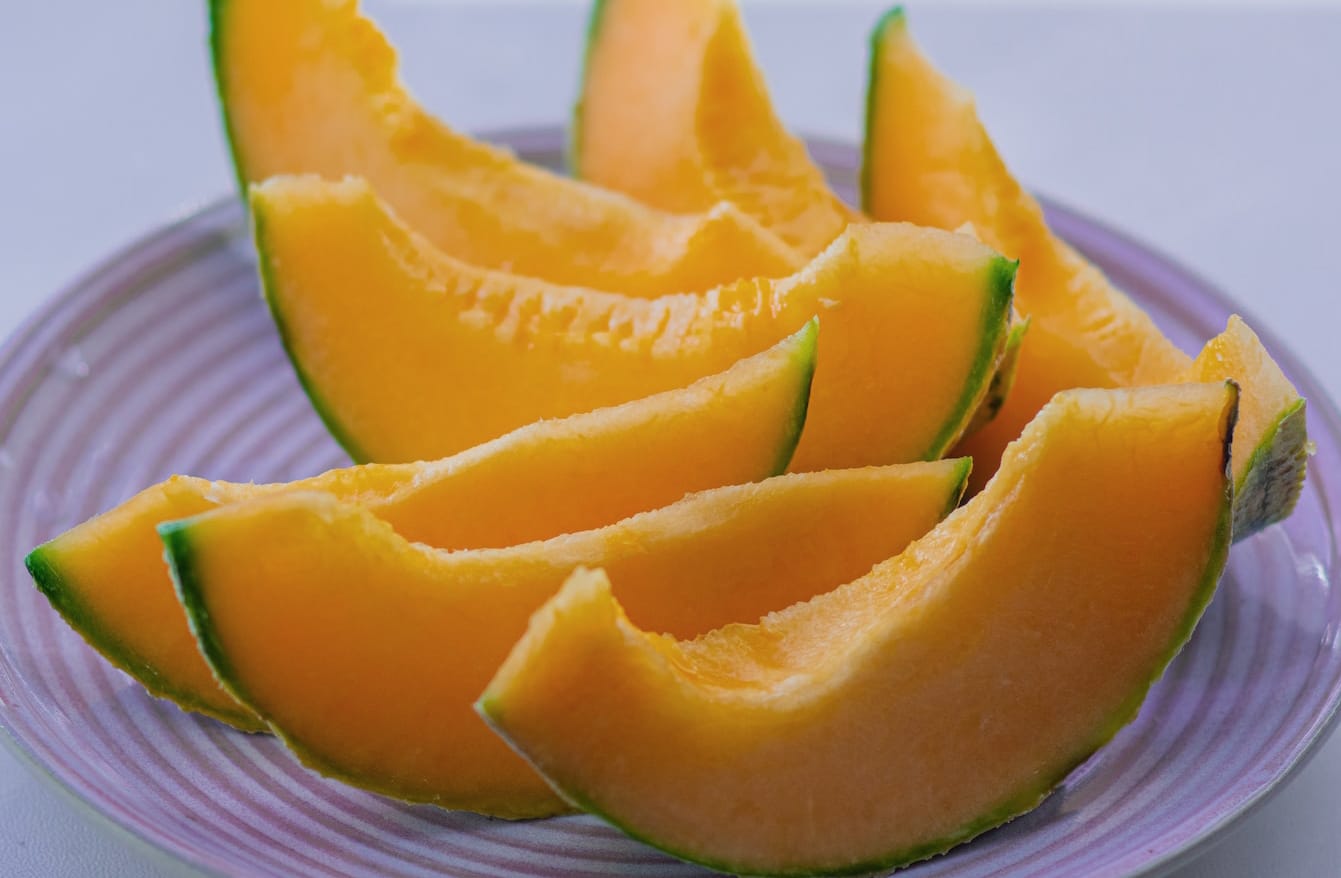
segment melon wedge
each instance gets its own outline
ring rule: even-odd
[[[1231,484],[1226,469],[1237,393],[1231,382],[1059,394],[1009,450],[992,484],[929,534],[861,579],[749,625],[733,625],[688,642],[646,633],[621,610],[603,573],[580,572],[536,616],[478,703],[484,715],[566,798],[669,852],[735,874],[849,873],[900,865],[933,855],[1032,808],[1072,770],[1135,716],[1147,690],[1190,635],[1222,572],[1230,539]]]
[[[547,785],[481,723],[471,706],[537,609],[579,564],[600,564],[618,573],[629,611],[645,626],[687,637],[804,599],[862,573],[928,530],[956,505],[965,483],[967,460],[784,476],[753,485],[712,490],[603,528],[507,549],[445,552],[411,542],[369,512],[322,494],[294,494],[227,507],[160,528],[185,607],[207,657],[226,687],[265,718],[306,764],[328,775],[396,797],[515,818],[540,816],[564,810]]]
[[[286,484],[251,485],[175,476],[31,551],[26,564],[37,585],[64,619],[104,656],[155,694],[248,731],[264,728],[259,719],[220,688],[196,648],[165,567],[155,526],[220,506],[277,494],[318,490],[359,505],[388,521],[403,537],[446,549],[503,547],[596,527],[679,500],[686,492],[761,479],[785,470],[802,428],[815,360],[816,325],[812,323],[772,348],[694,384],[615,407],[534,424],[449,458],[429,463],[357,466]]]
[[[1184,378],[1190,381],[1236,380],[1244,383],[1234,437],[1236,453],[1232,464],[1235,484],[1234,540],[1242,539],[1291,514],[1301,494],[1309,448],[1305,420],[1306,404],[1253,332],[1239,316],[1230,316],[1226,330],[1207,343]]]
[[[784,276],[799,266],[802,257],[738,209],[725,203],[704,204],[701,213],[679,216],[651,208],[622,196],[564,178],[519,161],[510,153],[460,135],[424,111],[399,82],[395,51],[353,0],[211,0],[212,44],[216,81],[238,177],[243,185],[283,173],[313,173],[337,179],[351,173],[367,178],[409,223],[449,254],[472,263],[552,280],[640,295],[703,289],[744,276]]]
[[[1021,262],[1015,308],[1033,319],[1013,387],[996,418],[968,437],[954,452],[975,458],[974,489],[991,476],[1004,448],[1056,391],[1073,387],[1110,387],[1232,377],[1242,386],[1244,415],[1234,442],[1238,451],[1236,540],[1288,515],[1298,499],[1307,444],[1302,400],[1251,331],[1212,341],[1198,361],[1221,356],[1226,345],[1235,347],[1235,373],[1194,367],[1144,312],[1106,280],[1100,271],[1051,232],[1038,205],[1009,172],[978,119],[971,96],[934,68],[915,44],[902,11],[896,8],[879,22],[873,36],[863,180],[863,205],[875,219],[908,221],[941,228],[956,228],[969,221],[986,244]]]
[[[819,315],[822,332],[807,424],[792,464],[797,471],[939,458],[958,437],[985,393],[1007,336],[1014,265],[970,237],[900,224],[854,225],[802,271],[783,280],[751,279],[700,293],[636,299],[479,269],[447,257],[399,221],[360,180],[333,183],[305,177],[273,179],[252,189],[252,206],[265,293],[290,357],[319,412],[354,458],[390,462],[444,456],[529,422],[638,398],[722,370],[741,357],[763,350]]]
[[[577,175],[668,210],[697,211],[725,198],[740,207],[803,254],[816,254],[860,215],[838,200],[801,141],[789,133],[775,114],[735,0],[596,0],[591,16],[581,97],[574,114],[572,153]]]

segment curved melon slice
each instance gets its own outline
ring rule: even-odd
[[[689,642],[644,633],[622,613],[601,573],[578,572],[533,621],[478,703],[488,720],[570,800],[672,853],[734,873],[860,872],[925,859],[1029,809],[1136,714],[1146,692],[1190,634],[1214,591],[1229,545],[1231,485],[1226,472],[1236,390],[1219,383],[1108,391],[1070,391],[1057,396],[1011,448],[989,488],[900,555],[848,585],[764,618],[759,625],[734,625]]]
[[[264,290],[290,357],[320,414],[354,458],[393,461],[443,456],[540,418],[561,416],[683,385],[768,346],[821,314],[820,351],[807,423],[792,467],[803,470],[939,458],[960,434],[982,398],[1004,345],[1014,265],[966,236],[896,224],[854,226],[802,271],[783,280],[750,279],[702,293],[637,299],[491,272],[450,259],[398,221],[360,180],[331,183],[310,178],[275,178],[251,190]]]
[[[739,206],[802,253],[815,254],[860,216],[837,199],[800,140],[789,134],[774,112],[735,0],[596,0],[591,17],[581,97],[575,112],[572,150],[575,170],[582,177],[668,210],[701,210],[723,198]]]
[[[313,173],[338,179],[350,173],[367,178],[409,223],[449,254],[478,265],[640,296],[706,288],[744,276],[783,276],[798,267],[802,257],[731,204],[704,204],[702,213],[677,217],[622,196],[564,178],[519,161],[510,153],[460,135],[426,113],[399,82],[395,51],[353,0],[211,0],[214,73],[238,176],[243,185],[283,173]]]
[[[975,489],[992,476],[1003,449],[1056,391],[1073,387],[1112,387],[1231,377],[1241,384],[1245,416],[1234,441],[1238,450],[1236,540],[1288,515],[1299,497],[1306,439],[1302,400],[1255,337],[1214,340],[1199,359],[1217,357],[1226,344],[1237,347],[1237,374],[1194,367],[1144,312],[1108,282],[1100,271],[1049,231],[1039,204],[1011,176],[977,117],[971,96],[934,68],[915,44],[902,11],[896,9],[883,18],[874,32],[863,179],[863,204],[875,219],[908,221],[950,229],[971,221],[984,243],[1021,262],[1015,308],[1033,319],[1012,391],[995,419],[970,435],[954,452],[975,458]]]
[[[645,626],[689,636],[805,599],[861,573],[930,529],[959,499],[967,473],[966,460],[786,476],[753,485],[712,490],[599,529],[501,550],[445,552],[410,542],[369,512],[318,494],[295,495],[232,506],[160,528],[184,602],[205,653],[225,685],[269,722],[305,763],[328,775],[396,797],[510,817],[538,817],[564,808],[549,787],[479,721],[471,706],[537,609],[579,564],[600,564],[618,573],[629,611]]]
[[[813,323],[772,348],[695,384],[611,408],[535,424],[449,458],[429,463],[357,466],[286,484],[251,485],[174,476],[33,550],[26,562],[35,582],[66,621],[106,658],[158,696],[249,731],[264,728],[257,717],[219,687],[195,645],[166,571],[155,526],[221,506],[280,493],[322,491],[375,512],[406,538],[446,549],[502,547],[597,527],[679,500],[687,492],[761,479],[784,470],[801,432],[815,359],[816,327]]]

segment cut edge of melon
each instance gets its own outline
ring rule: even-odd
[[[877,20],[868,37],[867,91],[863,113],[864,134],[861,151],[861,158],[858,179],[858,199],[863,210],[867,210],[870,203],[871,154],[875,117],[878,104],[879,67],[882,54],[882,46],[886,33],[890,28],[906,24],[906,14],[902,5],[896,5],[885,11]],[[227,0],[215,0],[215,2],[227,2]]]
[[[783,443],[775,460],[774,467],[770,475],[780,475],[786,472],[801,440],[807,418],[811,391],[818,360],[819,317],[815,315],[802,328],[780,343],[785,344],[790,340],[797,344],[793,354],[794,362],[798,362],[801,388],[796,397]]]
[[[969,431],[979,409],[986,399],[1007,350],[1012,329],[1010,318],[1013,306],[1014,286],[1020,261],[998,255],[994,255],[987,283],[989,291],[982,311],[980,336],[982,344],[967,375],[962,394],[922,459],[932,460],[944,457],[957,441]]]
[[[194,693],[166,684],[154,666],[144,661],[97,621],[97,615],[88,611],[68,583],[59,566],[46,552],[50,541],[31,550],[23,561],[36,586],[66,623],[89,646],[119,670],[124,668],[151,695],[171,702],[180,709],[205,715],[248,733],[265,732],[269,728],[241,704],[236,711],[224,710],[197,697]]]
[[[301,365],[302,359],[291,342],[292,335],[276,298],[276,292],[280,287],[274,275],[270,249],[265,244],[267,212],[259,207],[258,184],[247,184],[244,190],[251,219],[253,244],[257,257],[258,272],[260,277],[262,298],[273,322],[282,347],[302,390],[330,435],[356,465],[373,462],[334,414],[334,409],[326,402],[322,393]],[[218,0],[225,4],[229,0]]]

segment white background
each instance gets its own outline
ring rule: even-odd
[[[949,4],[928,0],[909,6],[917,37],[942,67],[977,93],[983,115],[1009,161],[1027,183],[1150,241],[1230,292],[1257,323],[1287,340],[1336,397],[1341,396],[1341,246],[1341,13],[1335,4],[1242,4],[1026,6],[1010,3]],[[108,251],[227,191],[231,185],[207,67],[203,3],[178,0],[0,0],[0,335],[6,335],[39,303]],[[367,2],[403,49],[406,79],[422,98],[457,127],[472,129],[561,121],[573,97],[585,12],[575,1],[551,0],[529,3]],[[775,2],[746,5],[755,40],[782,115],[799,131],[854,139],[859,136],[867,32],[880,4]],[[0,876],[159,876],[187,872],[96,822],[0,750]],[[1282,793],[1208,854],[1178,874],[1182,878],[1311,878],[1341,875],[1341,741],[1339,737]]]

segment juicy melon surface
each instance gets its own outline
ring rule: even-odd
[[[508,152],[461,135],[427,113],[400,83],[394,49],[351,0],[212,0],[212,46],[218,91],[239,180],[245,185],[281,173],[313,173],[336,179],[352,174],[367,178],[407,221],[444,251],[474,264],[640,296],[703,289],[744,276],[784,276],[799,267],[801,256],[738,209],[724,202],[703,204],[694,214],[675,215],[526,164]]]
[[[883,464],[940,457],[959,436],[984,395],[1005,343],[1014,265],[969,237],[901,224],[854,225],[802,271],[781,280],[747,279],[704,292],[637,299],[493,272],[450,259],[398,220],[360,180],[334,183],[308,178],[276,178],[252,188],[252,204],[265,293],[292,361],[327,424],[355,458],[390,462],[444,456],[529,422],[637,398],[717,372],[820,317],[819,354],[805,430],[791,466],[798,470]]]
[[[324,495],[295,494],[232,505],[162,529],[175,575],[205,653],[227,687],[268,721],[306,763],[329,775],[401,798],[511,817],[534,817],[565,810],[546,784],[479,720],[471,705],[526,626],[529,617],[579,564],[601,564],[618,573],[631,613],[650,628],[691,636],[732,621],[751,619],[859,575],[934,526],[959,500],[967,473],[967,461],[942,462],[785,476],[751,485],[714,489],[603,528],[504,549],[445,552],[410,542],[372,514]]]
[[[816,254],[861,215],[838,200],[800,140],[789,133],[774,112],[761,71],[757,65],[735,0],[595,0],[591,17],[581,99],[574,113],[572,154],[576,173],[584,178],[669,210],[700,210],[722,199],[733,202],[804,255]]]
[[[371,510],[405,537],[444,549],[503,547],[597,527],[676,501],[688,492],[763,479],[785,469],[801,432],[815,360],[816,328],[812,323],[774,347],[691,385],[615,407],[534,424],[446,459],[424,463],[354,466],[291,483],[258,485],[217,482],[179,476],[145,490],[124,503],[64,533],[30,553],[28,564],[36,583],[60,613],[92,646],[154,694],[246,730],[262,730],[260,719],[221,689],[200,654],[170,581],[155,526],[221,506],[284,493],[320,491]]]
[[[923,538],[861,579],[747,625],[732,625],[687,642],[645,633],[622,612],[603,573],[579,572],[536,616],[478,703],[488,721],[569,799],[675,855],[734,873],[862,872],[929,857],[1033,807],[1076,766],[1134,717],[1146,692],[1192,631],[1222,572],[1230,537],[1229,439],[1238,393],[1231,383],[1063,392],[1031,423],[987,488]]]
[[[1015,381],[996,418],[967,437],[954,451],[975,458],[974,489],[990,478],[1005,447],[1055,392],[1072,387],[1116,387],[1233,377],[1241,385],[1243,414],[1235,441],[1237,456],[1236,540],[1288,515],[1299,497],[1307,443],[1302,400],[1257,339],[1241,322],[1209,343],[1194,366],[1141,309],[1107,281],[1102,272],[1049,230],[1040,206],[1011,175],[978,118],[971,95],[939,72],[916,46],[903,13],[896,9],[881,20],[873,33],[863,183],[863,206],[876,219],[909,221],[950,230],[968,222],[985,243],[1019,262],[1016,308],[1033,321],[1020,352]],[[1207,360],[1224,361],[1226,348],[1237,371],[1208,369]]]

